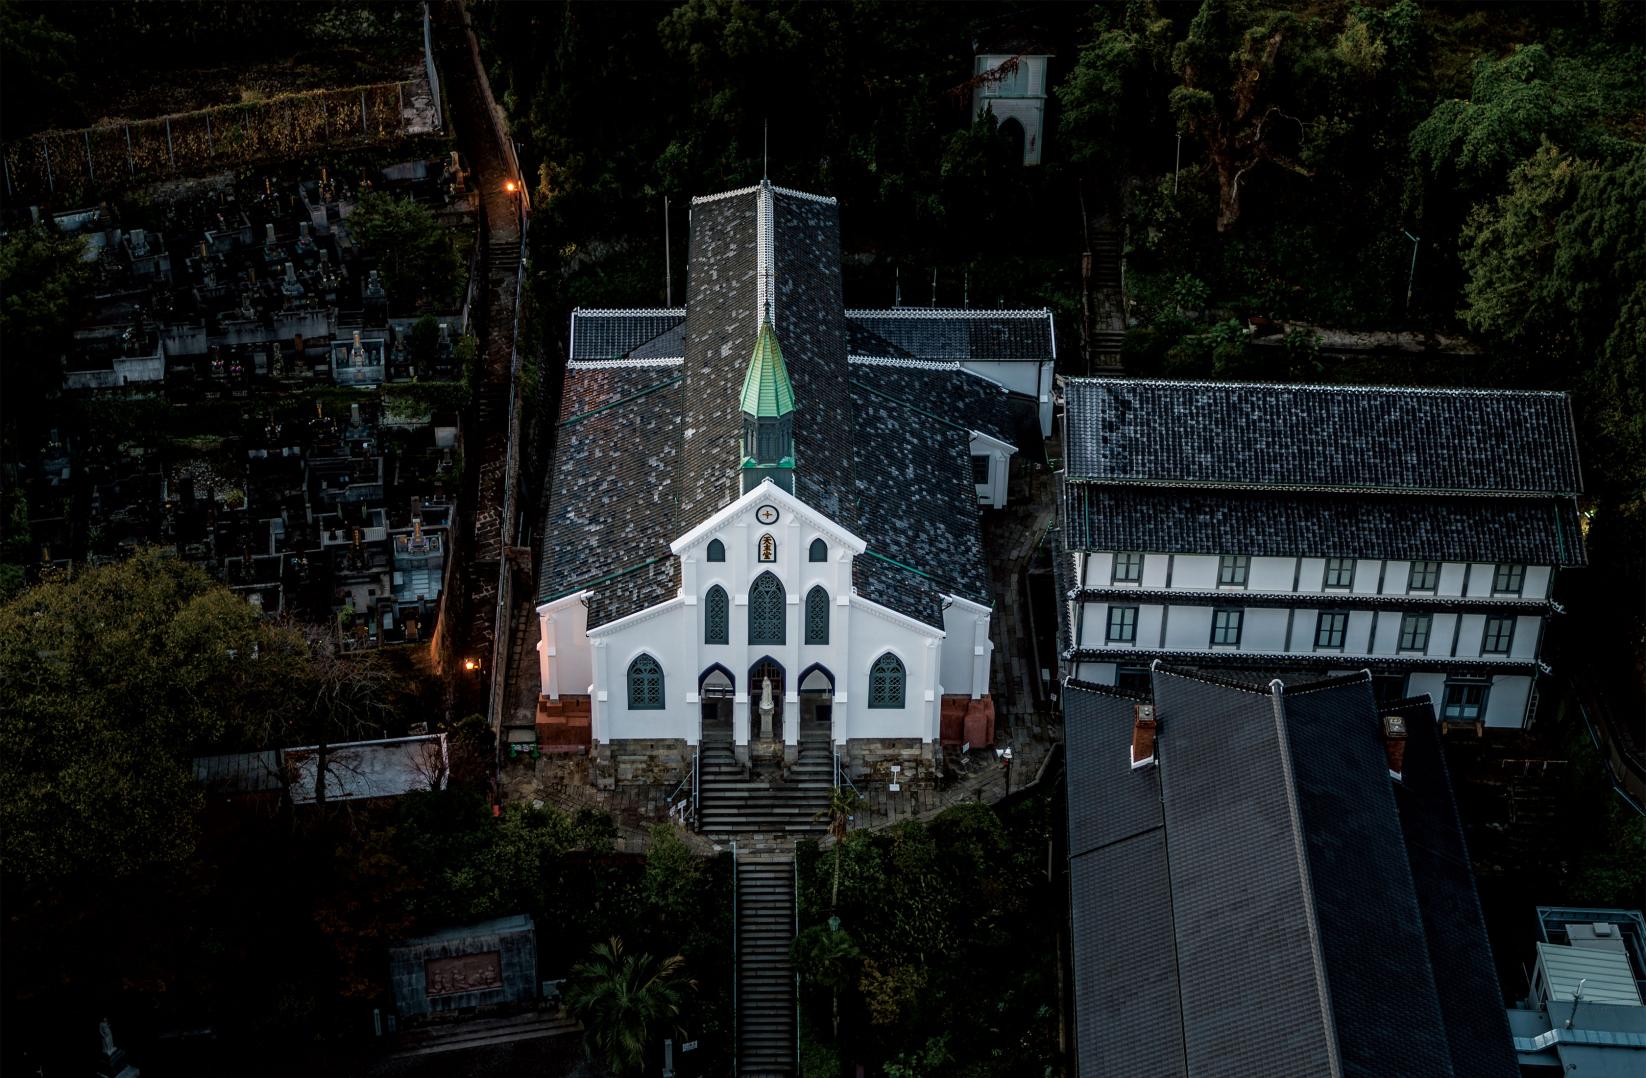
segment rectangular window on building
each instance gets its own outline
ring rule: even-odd
[[[1122,690],[1147,693],[1151,691],[1152,685],[1151,673],[1148,667],[1133,665],[1122,665],[1117,668],[1116,687]]]
[[[1405,698],[1407,675],[1404,673],[1373,673],[1372,682],[1375,700],[1381,703],[1399,700]]]
[[[1453,721],[1474,722],[1483,718],[1488,692],[1488,682],[1482,681],[1448,680],[1445,686],[1441,714],[1442,721]]]
[[[1349,558],[1328,558],[1325,563],[1324,588],[1350,588],[1353,582],[1355,563],[1355,559]]]
[[[1408,613],[1403,615],[1400,626],[1398,646],[1399,651],[1411,651],[1422,652],[1427,650],[1432,623],[1432,613]]]
[[[1108,612],[1107,643],[1135,643],[1138,606],[1111,606]]]
[[[1521,594],[1524,582],[1525,566],[1521,564],[1500,564],[1495,567],[1492,589],[1493,594]]]
[[[1142,552],[1119,552],[1114,555],[1112,582],[1117,583],[1140,583],[1142,574],[1144,558]]]
[[[1246,556],[1221,556],[1219,560],[1219,569],[1218,582],[1220,586],[1246,587],[1247,582],[1250,558]]]
[[[1243,610],[1239,609],[1214,609],[1210,644],[1214,646],[1239,646],[1243,620]]]
[[[1316,648],[1339,649],[1344,647],[1348,617],[1348,613],[1343,611],[1323,611],[1318,614],[1315,641]]]
[[[1441,563],[1437,561],[1414,561],[1411,566],[1408,587],[1408,591],[1437,591]]]
[[[1486,618],[1481,650],[1483,654],[1508,654],[1512,642],[1515,620],[1512,616]]]
[[[971,460],[973,481],[975,485],[987,485],[990,480],[990,468],[991,458],[987,455],[972,455]]]

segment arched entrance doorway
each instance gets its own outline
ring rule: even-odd
[[[730,742],[732,738],[732,704],[735,691],[735,681],[730,671],[720,664],[713,664],[700,675],[699,690],[702,723],[700,737],[706,741],[719,741]]]
[[[1026,134],[1022,123],[1014,117],[1009,117],[1000,123],[997,130],[1000,137],[1008,146],[1013,164],[1020,164],[1024,161],[1025,152]]]
[[[820,664],[812,664],[800,676],[798,692],[800,703],[800,732],[802,740],[809,734],[816,737],[825,738],[832,736],[832,701],[835,683],[833,673]]]
[[[785,672],[781,664],[767,655],[755,663],[749,670],[748,691],[750,703],[750,719],[751,737],[783,738],[782,724],[784,708]],[[769,681],[772,708],[769,729],[762,718],[761,705],[766,696],[766,686]]]

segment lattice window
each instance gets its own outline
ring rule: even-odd
[[[879,657],[871,666],[869,680],[869,696],[868,707],[901,709],[904,705],[905,693],[905,667],[895,655],[888,652]]]
[[[729,640],[729,603],[726,591],[718,584],[709,589],[705,596],[704,607],[704,644],[727,644]]]
[[[754,644],[782,644],[786,642],[785,624],[786,620],[785,609],[786,593],[780,580],[770,572],[763,572],[751,585],[749,593],[749,643]]]
[[[829,643],[830,606],[828,592],[821,586],[815,586],[808,592],[806,602],[805,644],[825,644]]]
[[[710,562],[725,562],[725,547],[721,540],[717,539],[712,539],[707,546],[706,560]]]
[[[628,689],[628,705],[630,710],[659,710],[664,708],[664,686],[663,671],[656,659],[647,654],[640,654],[629,664],[627,677]]]
[[[827,546],[822,538],[815,538],[811,543],[809,549],[809,562],[827,562]]]

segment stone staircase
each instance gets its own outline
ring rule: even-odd
[[[783,770],[774,763],[748,768],[736,762],[729,733],[715,736],[705,733],[700,745],[701,760],[698,829],[713,839],[752,834],[775,840],[819,833],[827,828],[826,814],[833,783],[833,749],[826,726],[815,731],[802,731],[796,763]]]
[[[792,855],[739,859],[737,869],[737,1072],[739,1076],[788,1076],[796,1074],[796,985],[789,957],[795,929],[794,869]]]
[[[1105,223],[1094,228],[1091,239],[1091,275],[1088,285],[1094,306],[1089,347],[1093,370],[1119,369],[1125,324],[1122,272],[1122,237],[1117,229]]]
[[[403,1058],[482,1048],[524,1040],[573,1034],[582,1030],[580,1024],[559,1011],[535,1011],[512,1016],[441,1022],[405,1031],[391,1038],[388,1058]]]

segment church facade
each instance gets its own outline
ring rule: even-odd
[[[1038,453],[1050,423],[1052,328],[1050,312],[904,309],[847,312],[840,293],[838,208],[833,199],[762,185],[693,200],[687,304],[683,309],[574,312],[538,570],[539,743],[573,750],[586,744],[600,762],[618,757],[686,760],[705,737],[727,738],[743,761],[794,760],[801,736],[828,737],[848,766],[868,748],[930,761],[935,747],[993,719],[989,685],[991,600],[980,530],[980,507],[1005,503],[1010,458],[1024,448]]]

